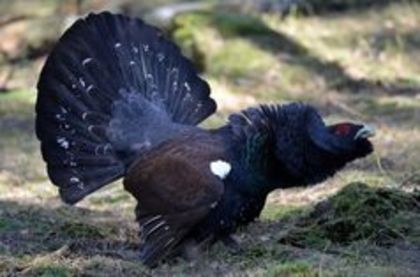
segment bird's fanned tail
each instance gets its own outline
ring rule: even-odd
[[[196,125],[215,111],[216,107],[215,103],[209,96],[209,87],[195,72],[190,62],[182,56],[179,50],[175,45],[164,38],[159,30],[146,24],[141,20],[108,13],[92,14],[75,22],[73,26],[67,30],[51,53],[42,71],[38,85],[38,97],[36,107],[36,133],[41,142],[41,148],[44,160],[48,163],[48,173],[53,183],[59,187],[62,199],[68,203],[74,203],[97,189],[122,176],[131,162],[136,156],[178,133],[183,125]]]

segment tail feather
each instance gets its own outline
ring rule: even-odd
[[[138,155],[179,132],[183,125],[196,125],[214,112],[216,108],[215,102],[209,97],[210,91],[207,83],[198,77],[192,65],[180,52],[177,46],[164,38],[159,30],[146,24],[141,20],[108,13],[92,14],[75,22],[63,35],[50,55],[42,71],[38,85],[36,132],[41,142],[41,149],[52,182],[58,186],[63,200],[69,203],[75,203],[95,190],[122,176],[132,160]]]

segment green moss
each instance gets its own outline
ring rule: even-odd
[[[270,256],[270,252],[268,248],[262,245],[258,244],[256,244],[246,250],[246,257],[250,259],[259,259],[265,257]]]
[[[33,104],[35,101],[36,94],[31,92],[27,90],[14,90],[16,91],[4,92],[0,92],[0,116],[13,115],[16,117],[26,117],[34,113],[34,109]]]
[[[38,218],[35,216],[25,212],[16,213],[3,215],[0,219],[0,233],[7,234],[5,233],[14,234],[21,232],[25,232],[29,231],[33,234],[46,234],[51,227],[49,222],[43,218]]]
[[[196,12],[198,13],[187,14],[176,17],[170,31],[171,35],[181,48],[184,54],[192,60],[198,69],[207,71],[211,74],[217,76],[225,76],[233,78],[243,77],[258,76],[264,71],[272,67],[273,57],[242,37],[253,36],[266,36],[270,34],[270,30],[260,19],[238,14],[214,12]],[[220,46],[215,49],[210,49],[215,36],[208,33],[212,30],[223,37]]]
[[[99,227],[85,223],[79,222],[69,222],[61,225],[57,231],[57,233],[61,236],[67,236],[73,238],[81,238],[100,239],[104,238],[106,236],[104,233],[104,227]]]
[[[387,225],[403,239],[407,241],[412,242],[415,244],[420,245],[420,214],[415,212],[406,212],[402,211],[404,212],[399,212],[394,216],[390,218]]]
[[[220,13],[213,13],[211,23],[225,36],[259,36],[272,35],[273,31],[268,27],[266,25],[260,18],[236,13],[218,12]]]
[[[23,102],[33,104],[35,101],[36,94],[24,89],[18,89],[20,90],[15,90],[7,92],[4,92],[0,93],[0,102],[15,102],[15,101],[19,102]]]
[[[420,194],[411,194],[394,189],[376,188],[372,188],[362,183],[352,183],[347,186],[338,193],[327,200],[317,205],[312,213],[307,216],[302,217],[296,227],[279,241],[299,246],[310,246],[318,248],[324,248],[330,243],[346,245],[354,241],[365,240],[381,245],[387,245],[392,244],[398,239],[417,241],[419,236],[419,229],[416,224],[420,215]]]
[[[224,46],[217,51],[215,53],[211,60],[211,63],[208,67],[209,73],[215,76],[221,76],[233,78],[257,78],[263,75],[272,67],[272,61],[273,57],[268,53],[255,46],[253,43],[242,39],[231,39],[225,42]]]
[[[202,29],[200,28],[212,26],[216,28],[222,35],[227,37],[238,36],[252,36],[271,35],[272,31],[260,18],[242,14],[216,11],[217,12],[198,12],[186,14],[183,14],[175,18],[172,31],[180,31],[177,29],[185,29],[179,34],[185,34],[190,34],[186,30]],[[188,38],[191,36],[183,36]]]
[[[18,223],[14,220],[12,220],[8,218],[0,218],[0,232],[7,232],[15,230],[19,228],[20,227]]]
[[[304,209],[300,207],[291,205],[279,205],[272,203],[268,203],[264,208],[260,216],[261,219],[266,220],[277,220],[281,219],[283,220],[288,218],[297,216],[303,213]]]
[[[295,262],[290,262],[277,265],[273,266],[273,267],[268,269],[266,273],[264,275],[268,277],[275,277],[279,276],[285,277],[289,276],[302,277],[310,277],[319,276],[319,275],[313,267],[309,264],[305,262],[299,261]]]
[[[198,70],[203,71],[206,69],[205,54],[205,49],[202,48],[205,47],[198,42],[198,37],[203,28],[209,23],[209,19],[206,15],[206,13],[193,13],[179,16],[174,19],[173,24],[170,28],[169,32],[171,37],[180,47],[184,55],[188,57],[191,61],[192,60],[195,66]]]
[[[30,276],[51,277],[64,277],[73,276],[75,275],[74,271],[64,266],[58,265],[43,265],[41,266],[35,267],[30,270],[30,272],[28,272]]]
[[[386,217],[390,216],[398,211],[408,211],[416,207],[417,201],[414,196],[398,190],[381,188],[377,189],[371,188],[363,183],[352,183],[347,186],[337,194],[330,198],[331,203],[336,215],[340,217],[350,214],[359,217],[372,213]]]

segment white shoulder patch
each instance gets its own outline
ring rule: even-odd
[[[222,160],[218,160],[210,163],[210,169],[213,174],[223,179],[228,175],[231,170],[231,165],[227,162]]]

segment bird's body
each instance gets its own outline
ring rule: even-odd
[[[218,131],[208,132],[201,130],[194,130],[163,144],[135,162],[126,175],[124,181],[125,188],[137,198],[141,200],[142,192],[142,183],[152,183],[161,184],[167,182],[169,186],[177,188],[175,182],[180,182],[179,186],[183,186],[184,179],[199,184],[203,182],[199,179],[191,181],[192,171],[198,172],[200,178],[211,178],[223,183],[223,192],[218,191],[205,193],[213,196],[207,202],[207,214],[189,232],[198,242],[212,236],[221,237],[229,235],[239,226],[248,223],[258,216],[264,205],[268,190],[254,192],[248,189],[254,187],[257,181],[261,181],[249,175],[254,175],[259,178],[251,168],[247,169],[241,164],[233,144]],[[225,177],[221,178],[217,173],[212,171],[211,163],[219,163],[226,164],[231,168]],[[150,205],[164,204],[149,198],[139,202],[139,211],[146,201],[151,201]],[[185,190],[181,193],[185,197],[197,198],[197,190],[193,190],[191,196],[186,195]],[[176,191],[168,195],[170,203],[174,201],[173,197]],[[158,180],[150,180],[154,177]],[[192,201],[188,199],[184,202]]]
[[[224,127],[208,130],[195,126],[217,110],[215,103],[211,98],[208,85],[195,72],[191,64],[173,43],[165,39],[159,30],[137,19],[104,13],[79,20],[64,34],[50,55],[42,71],[38,85],[36,130],[50,179],[59,187],[62,199],[69,204],[75,203],[96,190],[123,176],[124,188],[137,199],[136,216],[140,225],[141,259],[146,265],[154,265],[166,257],[174,255],[186,244],[211,243],[220,239],[229,243],[231,234],[240,226],[247,224],[259,216],[268,194],[274,189],[315,184],[331,176],[349,162],[372,152],[372,144],[366,139],[373,133],[367,126],[347,123],[326,126],[316,110],[311,106],[299,103],[284,105],[263,105],[232,114]]]

